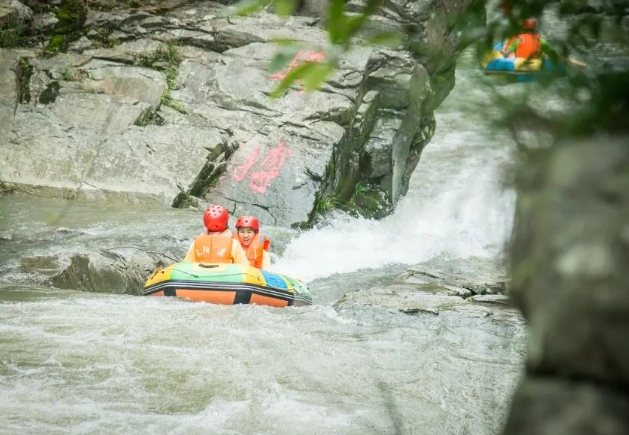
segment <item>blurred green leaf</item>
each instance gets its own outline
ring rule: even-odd
[[[292,84],[297,80],[303,77],[316,67],[317,63],[311,62],[305,62],[290,71],[283,80],[279,83],[277,87],[271,91],[269,95],[273,98],[281,96],[285,91],[289,89]]]
[[[281,46],[294,45],[303,45],[303,43],[299,41],[291,39],[283,38],[273,38],[275,39],[271,39],[271,42]]]
[[[347,39],[346,33],[347,19],[344,10],[344,0],[329,0],[328,9],[327,25],[328,29],[329,39],[332,44],[339,44],[344,43]]]
[[[328,63],[314,63],[312,68],[308,69],[306,73],[305,72],[302,79],[304,87],[307,91],[311,91],[319,89],[321,85],[325,82],[334,70],[334,66]]]
[[[366,5],[358,16],[353,17],[348,19],[346,24],[346,28],[347,42],[353,36],[361,29],[362,29],[369,18],[373,15],[377,13],[380,7],[384,0],[368,0]]]
[[[295,8],[296,2],[295,0],[273,0],[273,4],[278,15],[284,17],[288,16],[292,14]]]
[[[400,45],[402,41],[401,33],[395,32],[382,32],[371,37],[367,40],[369,44],[378,45],[383,45],[391,47],[395,47]]]
[[[237,3],[233,5],[231,9],[235,15],[244,16],[261,9],[266,6],[269,2],[269,0],[242,0]]]
[[[279,71],[287,65],[295,56],[299,52],[300,48],[296,46],[291,47],[287,47],[281,50],[276,52],[274,56],[269,65],[268,70],[271,74]]]

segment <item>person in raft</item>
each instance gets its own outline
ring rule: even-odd
[[[237,219],[236,225],[237,233],[235,234],[247,256],[250,265],[259,269],[269,270],[271,265],[269,250],[270,244],[270,240],[263,235],[259,233],[260,224],[258,219],[253,216],[242,216]]]
[[[210,205],[203,215],[203,220],[207,231],[195,237],[183,260],[185,262],[220,263],[232,263],[249,266],[249,261],[239,242],[228,228],[229,213],[224,207],[216,205]]]
[[[550,45],[537,31],[537,20],[533,18],[529,18],[522,21],[522,33],[508,42],[503,50],[504,57],[513,57],[531,59],[539,59],[544,53],[554,59],[557,55]]]

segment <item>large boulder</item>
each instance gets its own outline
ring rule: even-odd
[[[629,275],[626,268],[629,257],[629,228],[627,219],[629,208],[629,135],[595,136],[585,139],[567,139],[549,148],[527,151],[529,165],[521,169],[517,204],[518,218],[512,250],[513,268],[512,296],[528,321],[529,329],[526,378],[515,395],[512,410],[504,433],[509,435],[530,434],[584,434],[617,435],[628,433],[629,389]]]
[[[25,22],[32,20],[33,16],[33,11],[27,6],[16,0],[0,0],[0,31],[4,28],[11,28],[21,26],[23,26]]]
[[[353,306],[376,306],[399,311],[408,314],[456,315],[477,318],[490,318],[494,320],[513,324],[522,322],[521,315],[513,305],[510,298],[503,294],[506,288],[506,278],[503,272],[503,266],[494,262],[478,258],[450,260],[436,259],[410,268],[398,276],[391,284],[366,289],[346,294],[336,305],[340,307]]]
[[[159,267],[163,267],[174,262],[170,256],[163,254],[151,253],[140,250],[127,248],[104,250],[73,255],[70,260],[70,264],[64,268],[51,278],[51,282],[56,288],[71,289],[90,292],[137,295],[141,294],[144,284],[148,276]]]
[[[86,32],[68,48],[75,52],[43,58],[36,52],[0,52],[7,60],[0,70],[0,86],[9,98],[0,102],[0,181],[42,192],[57,189],[66,196],[69,188],[75,195],[112,196],[157,201],[182,207],[212,201],[227,205],[232,213],[254,213],[270,224],[292,226],[310,223],[317,215],[337,206],[372,218],[388,214],[408,186],[408,180],[434,130],[433,110],[454,84],[452,65],[458,49],[455,22],[471,3],[424,1],[388,6],[359,37],[366,37],[377,31],[396,29],[413,33],[409,50],[358,45],[342,56],[338,68],[319,92],[304,93],[297,84],[276,100],[268,96],[290,69],[304,60],[324,61],[327,35],[318,17],[298,16],[282,19],[266,12],[244,17],[226,17],[224,6],[207,1],[111,11],[90,10],[85,18]],[[272,41],[279,38],[301,41],[305,47],[282,72],[268,73],[268,66],[278,48]],[[417,38],[441,52],[418,51]],[[53,5],[40,10],[60,15]],[[351,3],[348,10],[358,10],[361,3]]]

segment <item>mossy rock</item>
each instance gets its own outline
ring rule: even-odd
[[[60,85],[58,81],[52,81],[40,95],[39,98],[39,102],[42,104],[50,104],[54,102],[58,96],[60,89]]]
[[[72,30],[76,30],[84,25],[87,15],[87,3],[83,0],[64,0],[62,4],[57,9],[55,12],[55,16],[60,20],[61,26],[69,26]]]
[[[343,206],[339,207],[350,214],[356,216],[361,216],[368,219],[380,219],[390,214],[391,208],[386,193],[377,188],[361,188],[363,189],[358,189],[349,202]]]
[[[30,81],[34,70],[32,66],[27,58],[21,58],[19,65],[20,66],[19,73],[19,100],[20,104],[25,104],[30,103],[31,98],[30,87]]]
[[[54,11],[55,15],[59,21],[56,25],[52,36],[47,46],[44,51],[47,56],[51,56],[61,52],[67,51],[69,44],[80,37],[83,32],[88,10],[86,0],[64,0],[60,6]]]
[[[16,191],[17,189],[15,186],[10,183],[6,183],[2,181],[0,181],[0,195],[4,195],[12,193]]]

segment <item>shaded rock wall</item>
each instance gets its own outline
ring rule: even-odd
[[[513,269],[512,296],[528,321],[529,334],[526,378],[514,397],[512,411],[504,431],[508,435],[532,434],[539,435],[587,434],[616,435],[629,433],[629,309],[629,275],[626,270],[629,258],[629,136],[598,136],[577,140],[566,140],[549,149],[527,152],[528,165],[520,171],[517,207],[518,219],[512,251]]]

